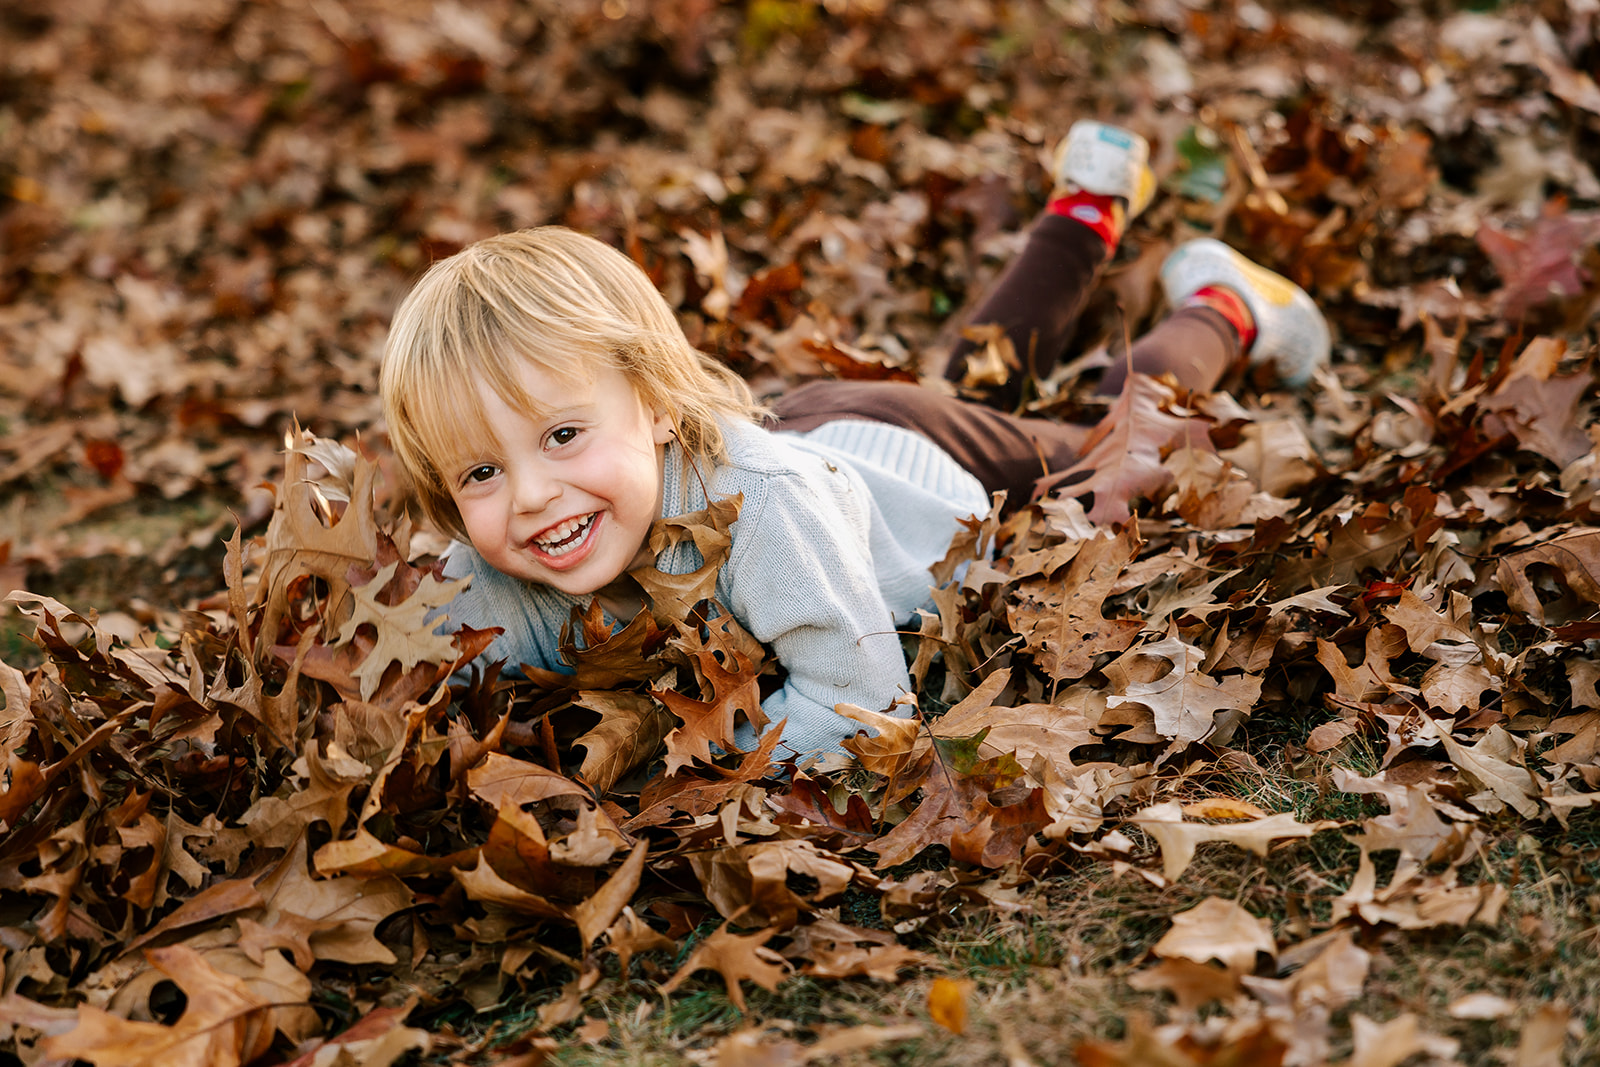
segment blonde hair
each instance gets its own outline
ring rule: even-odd
[[[427,517],[440,529],[463,541],[467,538],[442,464],[459,458],[463,450],[494,439],[477,386],[484,381],[511,407],[537,414],[541,405],[520,383],[517,371],[528,363],[564,383],[584,380],[598,367],[620,370],[647,407],[665,412],[690,459],[709,463],[725,457],[725,444],[717,416],[753,421],[764,413],[741,378],[689,344],[665,299],[635,262],[599,240],[562,227],[552,226],[496,235],[432,265],[394,314],[382,361],[380,385],[390,441]]]

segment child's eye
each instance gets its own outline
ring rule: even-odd
[[[549,439],[551,443],[558,446],[570,443],[578,436],[580,431],[574,427],[561,427],[551,432]]]
[[[483,482],[492,479],[499,471],[494,465],[482,464],[469,469],[463,477],[463,483]]]

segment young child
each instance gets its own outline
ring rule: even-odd
[[[447,609],[451,625],[504,628],[485,658],[559,671],[558,641],[572,609],[596,598],[614,617],[632,617],[627,571],[649,563],[668,573],[688,573],[702,563],[691,543],[649,557],[650,524],[744,494],[716,597],[782,663],[787,678],[762,708],[773,721],[788,719],[782,743],[800,754],[835,749],[858,725],[833,711],[843,701],[881,711],[911,685],[896,628],[930,603],[930,566],[943,557],[960,519],[985,513],[995,490],[1026,500],[1037,478],[1072,464],[1086,428],[1010,415],[1023,383],[1011,380],[977,404],[908,383],[814,382],[781,398],[765,414],[740,378],[688,345],[668,305],[636,264],[607,245],[563,228],[549,227],[488,238],[433,266],[395,312],[380,381],[391,442],[430,519],[456,539],[446,556],[446,574],[473,582]],[[1056,159],[1057,190],[1018,256],[971,319],[1001,324],[1041,377],[1051,372],[1128,219],[1145,207],[1154,191],[1144,139],[1114,126],[1075,124]],[[1172,373],[1188,388],[1209,391],[1240,358],[1273,363],[1286,384],[1302,384],[1328,355],[1327,325],[1304,291],[1214,241],[1201,240],[1177,248],[1161,270],[1174,313],[1134,345],[1129,357],[1136,373]],[[951,357],[948,377],[962,378],[969,344]],[[1101,391],[1118,392],[1127,370],[1109,370]]]

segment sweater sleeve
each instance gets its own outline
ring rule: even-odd
[[[843,701],[881,712],[911,686],[905,660],[889,607],[878,586],[867,531],[867,512],[874,504],[857,479],[819,459],[815,476],[789,474],[772,477],[756,508],[737,519],[733,550],[719,585],[730,610],[756,638],[770,645],[788,674],[784,686],[763,703],[763,710],[774,722],[787,718],[783,744],[802,753],[839,748],[841,740],[861,727],[832,710]]]

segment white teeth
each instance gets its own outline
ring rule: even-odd
[[[573,550],[582,542],[582,537],[594,520],[595,512],[582,517],[570,519],[552,528],[536,539],[534,543],[548,556],[561,556]]]

